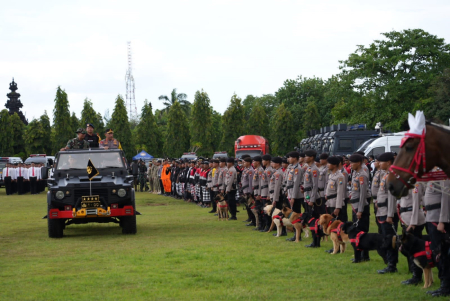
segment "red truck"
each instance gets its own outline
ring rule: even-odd
[[[255,135],[245,135],[239,137],[235,142],[235,157],[240,159],[243,155],[247,154],[252,157],[257,156],[261,156],[269,153],[269,144],[267,139],[261,136]]]

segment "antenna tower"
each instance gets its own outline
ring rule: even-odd
[[[135,85],[134,78],[132,74],[132,61],[131,42],[127,42],[128,54],[128,69],[126,73],[126,106],[128,111],[128,115],[130,120],[137,118],[137,110],[135,98]]]

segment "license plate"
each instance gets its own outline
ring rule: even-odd
[[[99,198],[99,195],[94,195],[96,196],[82,196],[81,207],[84,208],[94,208],[102,206]]]

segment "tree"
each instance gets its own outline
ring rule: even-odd
[[[51,141],[51,136],[52,128],[51,130],[49,115],[48,117],[47,111],[44,111],[44,114],[40,116],[39,121],[43,130],[46,141],[43,145],[44,153],[48,155],[52,155],[52,151],[51,144],[47,142]]]
[[[66,92],[58,86],[56,96],[54,101],[55,105],[53,112],[53,123],[54,131],[53,152],[56,153],[59,149],[67,144],[67,141],[75,136],[73,132],[70,115],[68,98]]]
[[[110,127],[114,132],[114,136],[121,144],[124,151],[126,155],[127,159],[132,159],[134,152],[134,145],[132,145],[132,138],[127,112],[124,101],[121,95],[118,95],[116,99],[113,113],[111,117],[110,123]]]
[[[141,113],[140,121],[136,128],[136,143],[145,147],[145,149],[147,152],[155,157],[160,155],[161,150],[162,146],[158,143],[161,141],[159,128],[156,123],[156,119],[152,111],[152,105],[145,100]]]
[[[159,100],[163,101],[164,106],[165,104],[165,109],[164,109],[160,112],[164,111],[168,112],[173,104],[178,101],[186,115],[187,116],[189,116],[191,103],[187,100],[187,96],[185,93],[181,93],[177,94],[176,89],[173,89],[169,97],[165,95],[163,95],[159,96]]]
[[[50,133],[44,129],[42,122],[34,118],[28,125],[25,133],[25,137],[26,149],[28,154],[49,154],[47,152],[49,148],[49,141]],[[62,146],[65,146],[67,142],[66,143]],[[41,118],[42,121],[42,115]]]
[[[211,156],[214,150],[212,136],[213,129],[212,125],[212,110],[209,97],[207,93],[202,90],[196,92],[195,95],[194,102],[192,106],[191,121],[190,131],[191,141],[190,145],[198,145],[200,146],[199,150],[197,154],[203,156]]]
[[[25,125],[22,121],[17,113],[12,114],[14,115],[10,115],[10,122],[12,129],[13,136],[11,138],[13,143],[14,155],[17,155],[21,157],[23,156],[18,154],[22,153],[25,154],[25,145],[24,141]]]
[[[221,151],[219,148],[221,140],[223,135],[222,122],[222,115],[216,111],[212,111],[212,129],[213,129],[212,133],[212,137],[213,151]]]
[[[72,112],[72,114],[70,118],[70,122],[72,130],[72,133],[75,133],[76,131],[80,126],[80,121],[76,116],[75,112]],[[85,126],[81,128],[86,128],[86,126]]]
[[[269,132],[269,119],[263,107],[258,100],[253,106],[252,110],[247,120],[247,127],[246,134],[259,135],[268,138]]]
[[[168,114],[168,119],[166,137],[164,144],[164,155],[170,157],[181,157],[182,153],[188,150],[190,145],[189,128],[186,116],[179,102],[175,101],[171,107]]]
[[[441,123],[449,124],[450,112],[450,69],[445,69],[442,75],[437,77],[432,83],[429,91],[432,96],[428,99],[422,102],[425,104],[425,115],[427,118],[435,121]]]
[[[271,141],[272,139],[271,145],[272,153],[278,155],[284,155],[293,149],[296,144],[295,133],[293,118],[292,113],[288,110],[286,108],[283,102],[276,110],[275,114],[273,118],[271,127],[272,129]]]
[[[348,89],[342,89],[341,99],[335,108],[333,113],[337,121],[365,122],[371,127],[380,120],[385,127],[395,131],[407,128],[407,115],[417,104],[420,100],[429,98],[430,94],[429,90],[435,77],[441,74],[450,64],[450,45],[444,43],[444,40],[428,33],[421,29],[408,29],[400,32],[394,31],[382,34],[386,39],[375,41],[367,47],[359,45],[354,53],[350,54],[348,59],[340,62],[341,72],[339,76],[342,82]]]
[[[244,112],[243,107],[241,103],[241,99],[235,94],[231,98],[230,104],[227,109],[224,113],[222,122],[223,134],[221,142],[221,150],[225,150],[230,155],[234,153],[234,144],[237,138],[244,134]]]
[[[0,152],[1,156],[12,156],[14,153],[14,145],[12,137],[14,136],[13,129],[10,116],[8,110],[4,109],[0,112]]]

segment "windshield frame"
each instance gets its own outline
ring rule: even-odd
[[[79,170],[86,170],[89,159],[91,160],[96,169],[100,170],[111,169],[127,169],[124,160],[126,159],[118,152],[60,152],[56,164],[55,169],[56,171]],[[76,159],[75,162],[69,162],[70,158]]]

